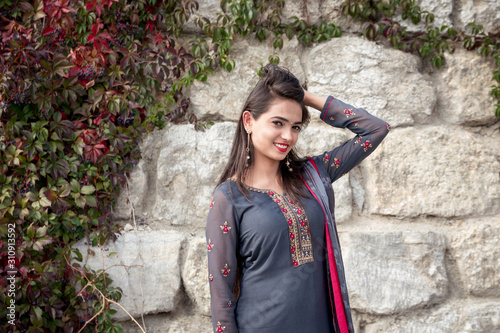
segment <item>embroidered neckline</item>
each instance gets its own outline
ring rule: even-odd
[[[283,192],[283,194],[279,194],[277,191],[270,189],[265,189],[253,187],[243,183],[243,186],[248,189],[254,191],[262,193],[268,194],[272,193],[283,197],[286,196],[286,192]],[[229,178],[230,180],[236,183],[236,180]]]

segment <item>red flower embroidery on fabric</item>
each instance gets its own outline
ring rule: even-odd
[[[300,222],[302,226],[306,226],[306,222],[302,220],[300,220]]]
[[[292,262],[294,267],[295,265],[295,268],[298,264],[298,262],[294,260]]]
[[[224,331],[226,327],[221,325],[221,324],[218,320],[217,324],[217,328],[216,328],[218,333],[220,333]]]
[[[391,129],[389,124],[386,124],[386,127],[389,132],[390,130]]]
[[[346,116],[346,118],[350,118],[348,117],[352,115],[357,115],[351,110],[353,109],[347,109],[345,110],[344,111],[344,112]]]
[[[228,307],[231,307],[232,303],[231,301],[228,301]]]
[[[364,147],[364,152],[366,152],[368,148],[370,148],[373,146],[371,145],[369,140],[368,140],[364,143],[360,145],[363,147]]]
[[[233,227],[228,227],[228,223],[229,222],[225,221],[223,226],[220,226],[221,229],[224,234],[227,234],[232,228]]]
[[[274,192],[270,191],[267,193],[272,196],[273,194],[274,196]]]
[[[291,249],[291,253],[295,253],[295,247],[294,245]]]
[[[323,158],[324,163],[326,164],[328,161],[330,157],[331,156],[327,154],[327,156],[326,154]]]
[[[213,281],[213,274],[210,274],[209,276],[209,280],[212,281]]]
[[[303,213],[302,212],[301,209],[298,209],[297,212],[299,215]]]
[[[210,238],[207,246],[208,250],[208,252],[212,252],[210,251],[212,250],[214,246],[213,242],[212,244]]]
[[[332,116],[328,117],[329,120],[334,121],[334,117],[330,117]]]
[[[227,277],[228,273],[232,270],[230,269],[228,269],[228,264],[226,263],[223,270],[222,268],[221,271],[223,273],[224,277]]]
[[[306,233],[309,234],[309,230],[307,230]]]
[[[295,203],[291,200],[288,201],[293,205],[295,205]]]
[[[334,158],[334,162],[330,165],[333,167],[334,165],[337,169],[338,168],[340,164],[340,160],[338,158]]]
[[[295,235],[294,234],[290,232],[290,238],[293,239],[295,238]]]
[[[362,136],[358,136],[360,137],[353,143],[358,144],[360,141],[361,143]]]
[[[286,208],[282,208],[282,210],[285,214],[286,213],[288,212]]]
[[[214,200],[212,200],[210,206],[210,208],[211,210],[214,204]]]
[[[359,123],[357,122],[353,122],[354,127],[355,126],[359,126]]]
[[[293,222],[292,223],[292,219],[289,219],[288,221],[288,225],[290,225],[291,226]]]
[[[276,203],[280,203],[281,202],[280,199],[276,199]]]

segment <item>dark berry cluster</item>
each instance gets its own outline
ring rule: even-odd
[[[11,99],[13,103],[20,105],[26,104],[30,102],[29,92],[28,89],[26,89],[21,92],[20,90],[16,90],[13,94]]]
[[[85,175],[80,181],[80,185],[83,186],[89,185],[90,183],[87,175]]]
[[[81,68],[78,73],[79,77],[82,79],[93,79],[102,77],[104,73],[104,69],[102,68],[96,69],[95,66],[91,65],[89,66],[81,67]]]
[[[123,164],[125,168],[129,166],[133,167],[139,163],[140,162],[134,159],[126,159],[124,163]]]
[[[114,205],[115,201],[114,199],[110,200],[108,197],[107,199],[105,199],[104,205],[106,213],[107,212],[109,212]]]
[[[40,110],[40,117],[43,118],[48,118],[49,116],[49,108],[45,108],[45,109]]]
[[[30,181],[26,178],[22,181],[20,181],[13,184],[12,189],[12,193],[15,194],[23,195],[28,192],[30,191],[33,186],[33,184],[29,182]]]
[[[136,25],[132,25],[128,22],[126,23],[118,23],[117,26],[118,31],[121,32],[125,33],[127,35],[135,35],[143,31],[143,28],[140,27]]]
[[[116,123],[118,126],[122,126],[127,127],[132,124],[135,118],[135,114],[131,112],[129,112],[126,117],[123,117],[121,116],[117,118]]]

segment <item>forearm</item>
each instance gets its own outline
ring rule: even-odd
[[[327,97],[321,97],[314,94],[306,90],[304,90],[304,99],[303,101],[305,106],[308,106],[320,111],[322,110],[325,103],[327,99]]]

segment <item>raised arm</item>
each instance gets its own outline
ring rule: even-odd
[[[320,117],[326,123],[332,126],[342,128],[347,128],[357,135],[351,139],[346,141],[339,146],[322,154],[313,157],[317,165],[323,165],[328,172],[332,182],[336,180],[348,172],[374,151],[390,130],[389,124],[382,120],[370,114],[365,110],[361,108],[357,108],[332,97],[324,98],[315,95],[309,92],[305,92],[304,100],[304,104],[315,108],[321,111]]]
[[[211,309],[214,332],[234,333],[238,332],[236,324],[234,311],[236,303],[232,292],[236,277],[237,259],[236,254],[238,242],[238,232],[233,212],[233,208],[230,201],[219,187],[214,193],[207,221],[206,234],[208,258],[209,281],[211,296]]]

